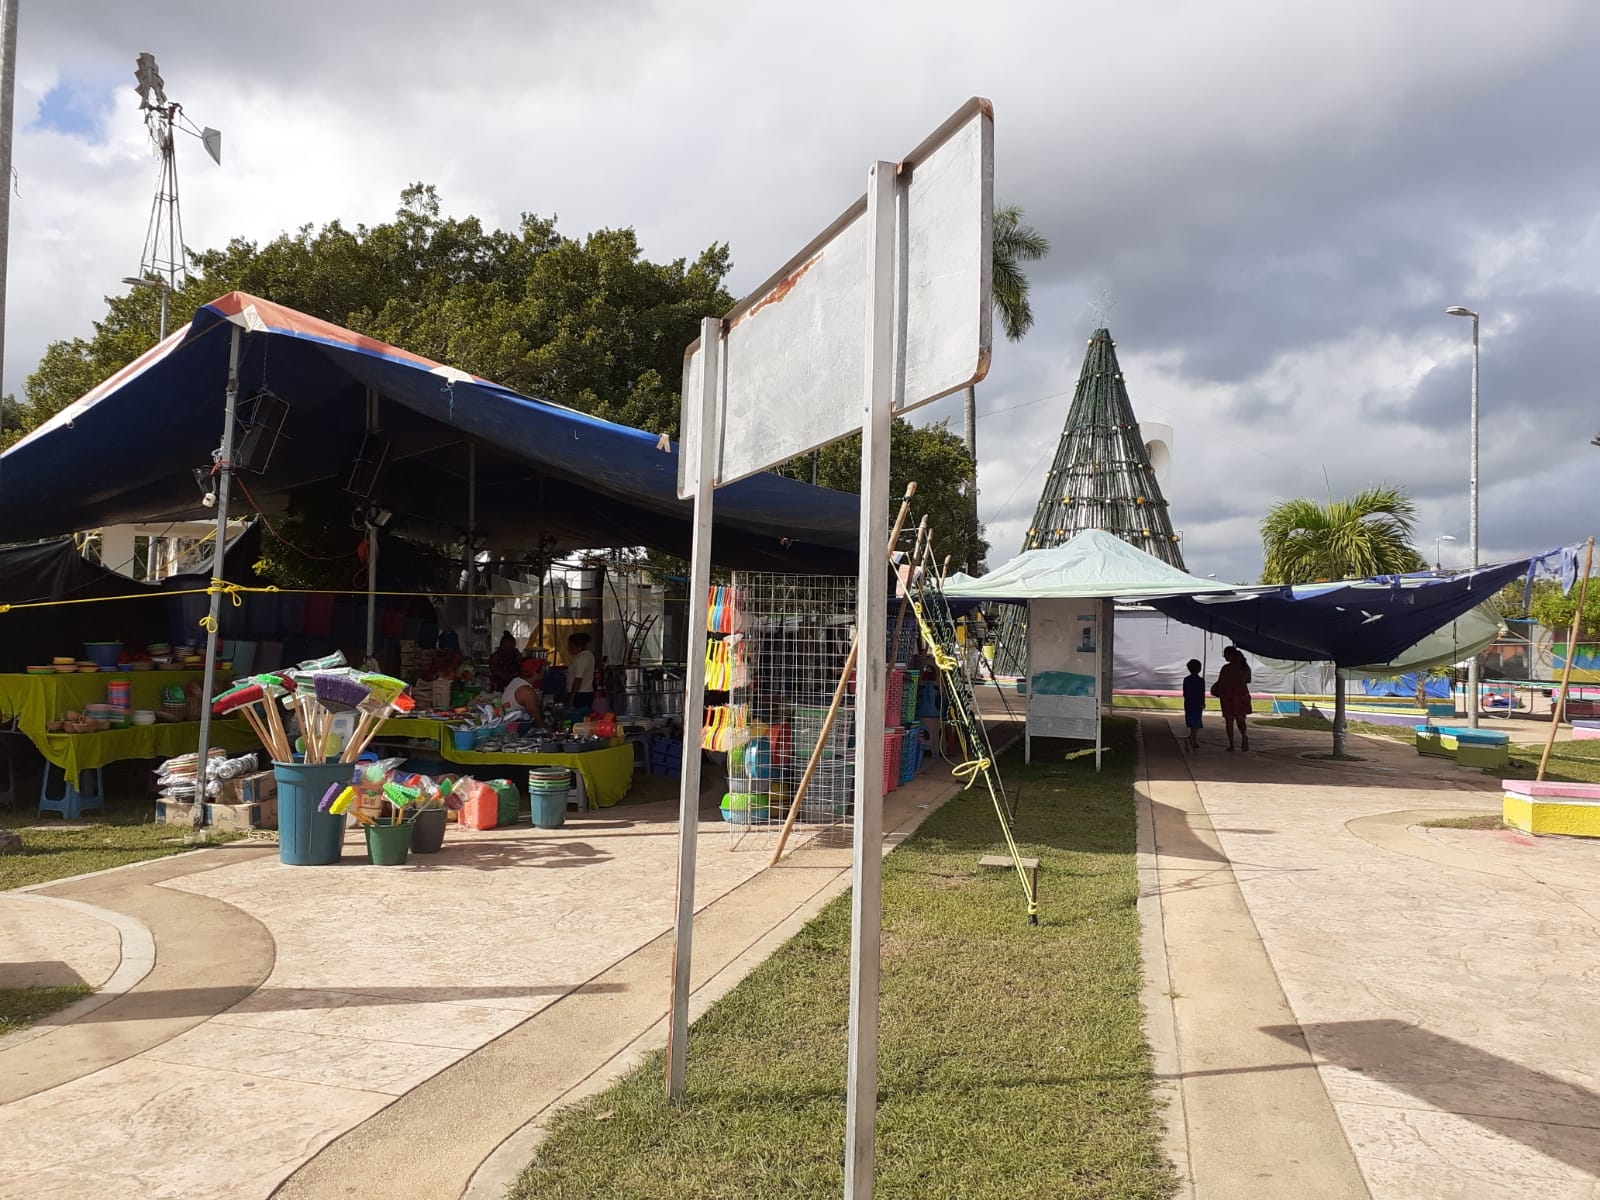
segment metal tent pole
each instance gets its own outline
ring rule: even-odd
[[[214,695],[221,594],[220,586],[224,579],[230,483],[238,390],[239,364],[243,331],[239,325],[232,325],[221,450],[216,469],[217,514],[209,592],[209,610],[206,622],[207,637],[203,679],[196,781],[195,806],[191,815],[191,822],[196,828],[203,822],[210,746],[211,710]]]

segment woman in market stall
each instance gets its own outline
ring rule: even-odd
[[[515,710],[520,710],[529,721],[536,725],[540,723],[542,715],[541,700],[538,682],[529,679],[522,675],[518,675],[509,682],[502,691],[502,701],[506,708],[508,717],[515,720]]]

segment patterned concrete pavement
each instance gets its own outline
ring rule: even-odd
[[[1144,719],[1170,973],[1178,1087],[1196,1196],[1370,1195],[1381,1200],[1592,1200],[1600,1194],[1600,1014],[1600,970],[1593,953],[1600,930],[1600,844],[1421,826],[1434,815],[1498,812],[1498,780],[1420,758],[1404,746],[1378,739],[1351,739],[1360,763],[1325,763],[1304,756],[1327,750],[1326,735],[1259,728],[1252,733],[1252,754],[1229,754],[1214,740],[1194,755],[1180,750],[1170,717]],[[1191,909],[1205,891],[1239,895],[1243,908],[1196,926]],[[1249,942],[1259,942],[1271,975],[1251,977]],[[1321,1097],[1306,1090],[1305,1062],[1314,1064]],[[1243,948],[1235,958],[1215,954],[1218,937]],[[1284,1002],[1283,1019],[1271,1018],[1275,996]],[[1279,1042],[1278,1056],[1264,1050],[1263,1037]],[[1181,803],[1186,788],[1199,804]]]

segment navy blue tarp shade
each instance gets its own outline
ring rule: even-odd
[[[1408,648],[1488,599],[1501,587],[1528,572],[1529,559],[1443,578],[1422,575],[1349,583],[1249,590],[1215,596],[1179,596],[1146,600],[1153,607],[1176,620],[1226,636],[1245,651],[1270,658],[1306,661],[1330,661],[1340,668],[1390,662]]]
[[[380,395],[380,425],[390,453],[376,502],[396,514],[389,530],[438,542],[460,538],[467,528],[467,443],[475,445],[476,529],[494,545],[569,549],[641,545],[678,555],[689,552],[691,505],[676,498],[678,448],[651,435],[529,397],[272,303],[235,291],[199,309],[190,324],[0,455],[0,541],[18,541],[122,522],[147,522],[201,514],[192,469],[207,464],[220,439],[230,331],[242,325],[241,399],[265,388],[289,404],[289,417],[268,473],[240,477],[255,502],[347,474],[364,425],[368,389]],[[726,566],[794,570],[850,570],[857,548],[858,498],[771,475],[760,475],[717,491],[714,558]]]

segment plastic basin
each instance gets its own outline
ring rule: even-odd
[[[93,661],[103,669],[113,669],[117,666],[123,645],[121,641],[115,642],[93,642],[85,644],[86,661]]]
[[[274,763],[274,771],[278,789],[280,860],[283,864],[312,866],[336,864],[341,858],[346,818],[317,811],[321,799],[331,785],[350,781],[353,771],[351,765],[342,763],[298,764]]]

